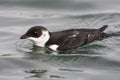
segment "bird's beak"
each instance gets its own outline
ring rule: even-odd
[[[28,37],[29,36],[23,35],[19,38],[22,39],[27,39]]]

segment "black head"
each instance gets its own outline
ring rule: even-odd
[[[30,37],[38,38],[39,37],[43,34],[42,33],[43,30],[46,31],[48,30],[42,26],[35,26],[31,28],[25,33],[25,34],[20,37],[20,39],[26,39]]]
[[[50,38],[50,34],[48,30],[45,28],[41,26],[35,26],[31,28],[25,33],[25,34],[20,37],[20,39],[27,39],[32,41],[32,43],[33,41],[35,45],[39,46],[44,47],[46,43]]]

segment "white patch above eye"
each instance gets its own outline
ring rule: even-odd
[[[57,51],[57,49],[59,46],[55,44],[51,45],[50,44],[49,48],[55,51]]]

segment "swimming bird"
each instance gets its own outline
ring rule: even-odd
[[[50,49],[54,51],[66,50],[76,48],[84,45],[88,43],[92,42],[101,38],[102,38],[114,35],[115,34],[107,34],[103,32],[108,26],[109,25],[104,25],[104,26],[98,29],[84,29],[86,28],[78,29],[72,29],[61,31],[56,32],[52,32],[48,31],[45,27],[41,26],[35,26],[29,29],[25,34],[20,37],[20,39],[27,39],[32,41],[36,46],[45,47]]]

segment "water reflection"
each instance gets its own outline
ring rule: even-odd
[[[32,70],[28,71],[24,71],[27,73],[31,73],[35,75],[32,76],[28,78],[36,77],[39,78],[49,79],[54,78],[52,79],[57,78],[63,78],[65,77],[55,75],[51,75],[48,71],[49,70]]]

